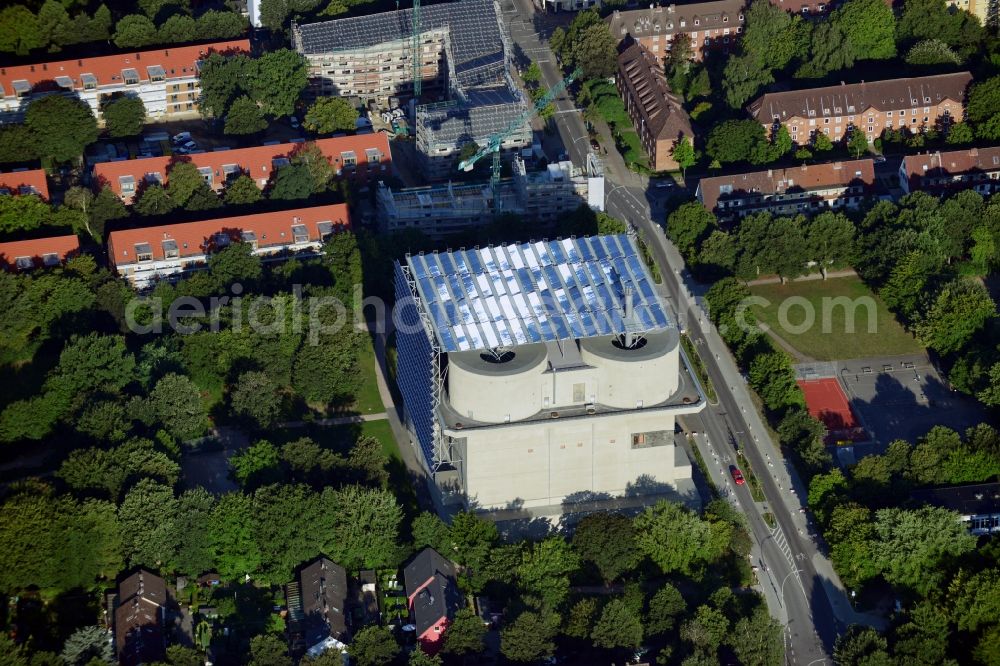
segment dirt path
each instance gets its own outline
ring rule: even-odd
[[[857,274],[852,268],[835,271],[829,271],[826,276],[827,279],[850,277],[857,277]],[[750,281],[746,283],[749,286],[769,284],[776,284],[781,282],[781,278],[777,276],[768,276]],[[824,279],[821,273],[812,273],[789,280],[785,282],[801,282],[819,280]]]

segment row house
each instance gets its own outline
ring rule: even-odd
[[[639,43],[657,58],[664,59],[670,50],[672,40],[679,34],[687,34],[690,38],[694,60],[701,60],[708,51],[716,50],[727,54],[735,44],[744,27],[744,0],[711,0],[713,1],[681,5],[653,6],[647,9],[614,12],[605,19],[614,37],[620,41],[630,37]]]
[[[0,67],[0,122],[20,122],[29,101],[46,94],[59,93],[75,95],[87,103],[100,121],[102,102],[109,96],[116,94],[135,96],[143,101],[149,119],[161,120],[196,111],[200,93],[198,64],[212,52],[227,54],[250,52],[249,40],[235,40],[193,46],[181,46],[95,57],[26,65]]]
[[[937,152],[906,156],[902,161],[899,174],[900,187],[906,193],[923,190],[941,193],[962,189],[973,189],[983,195],[988,196],[1000,190],[1000,146],[987,148],[974,148],[943,152]]]
[[[860,128],[871,142],[888,129],[906,129],[913,133],[942,124],[964,120],[964,104],[966,89],[973,78],[968,71],[948,74],[867,82],[763,94],[749,105],[748,112],[770,132],[781,125],[785,125],[796,144],[805,145],[819,131],[835,142],[843,139],[852,128]]]
[[[770,212],[777,215],[811,214],[825,210],[856,209],[871,193],[875,183],[874,164],[872,159],[857,160],[829,163],[704,178],[698,184],[696,195],[701,203],[721,220],[732,221],[753,213]]]
[[[689,118],[680,101],[668,88],[663,64],[638,42],[632,41],[626,43],[618,58],[617,86],[627,111],[649,158],[649,166],[655,171],[676,170],[680,168],[672,155],[674,144],[683,137],[687,137],[693,144],[694,135]]]
[[[114,647],[118,662],[122,666],[136,666],[162,661],[165,657],[167,608],[171,600],[163,578],[145,569],[139,569],[121,581],[113,598],[113,625]]]
[[[43,169],[30,170],[26,169],[19,169],[0,174],[0,195],[25,194],[34,194],[45,200],[49,200],[49,192],[46,174]]]
[[[159,280],[179,277],[183,273],[206,266],[210,255],[236,242],[250,243],[256,256],[276,258],[283,255],[300,254],[314,255],[320,251],[323,244],[332,234],[350,227],[348,208],[344,203],[321,206],[135,229],[114,231],[108,237],[108,255],[113,268],[137,288],[146,288]]]
[[[170,168],[178,161],[190,161],[199,169],[208,185],[216,192],[223,190],[230,181],[242,174],[248,174],[262,190],[267,186],[276,170],[288,164],[295,154],[309,144],[303,143],[284,143],[278,144],[191,154],[183,157],[154,157],[94,164],[93,177],[99,186],[108,186],[126,203],[131,203],[145,183],[168,184]],[[350,136],[317,139],[314,143],[330,161],[337,175],[362,183],[388,175],[391,170],[391,154],[387,137],[383,132]]]
[[[78,236],[74,235],[61,236],[0,243],[0,266],[7,270],[24,271],[39,267],[53,267],[61,265],[69,258],[78,254],[80,249]]]

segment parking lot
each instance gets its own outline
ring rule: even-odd
[[[936,425],[942,425],[961,431],[982,421],[985,415],[979,403],[965,395],[951,389],[925,357],[916,355],[852,360],[837,364],[838,375],[853,408],[876,440],[875,449],[880,451],[894,439],[903,439],[913,442]],[[859,450],[857,454],[862,455],[868,451]]]

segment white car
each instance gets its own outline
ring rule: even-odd
[[[291,116],[289,120],[292,128],[298,129],[300,124],[298,118],[295,116]]]
[[[192,137],[190,132],[182,132],[177,134],[172,137],[172,142],[175,144],[182,144],[191,141]]]
[[[198,144],[195,142],[190,140],[185,143],[177,148],[176,151],[182,154],[190,153],[192,151],[198,148]]]

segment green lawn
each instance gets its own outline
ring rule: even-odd
[[[383,412],[384,408],[378,389],[376,377],[376,358],[370,337],[366,337],[364,349],[359,361],[362,372],[363,380],[356,397],[355,402],[349,410],[362,414],[369,414]]]
[[[768,325],[771,331],[805,356],[824,361],[831,360],[920,353],[923,349],[910,333],[903,329],[881,300],[876,296],[856,277],[844,277],[784,284],[755,285],[750,287],[752,294],[770,300],[770,306],[753,305],[753,310],[759,321]],[[814,324],[802,333],[788,332],[779,323],[779,310],[783,302],[790,297],[806,298],[815,316]],[[794,303],[786,311],[785,321],[793,327],[800,327],[806,320],[804,304]],[[859,304],[852,308],[854,315],[853,334],[848,330],[846,313],[848,309],[832,302],[837,297],[845,297]],[[869,299],[875,311],[874,332],[869,332],[869,308],[856,299]]]

